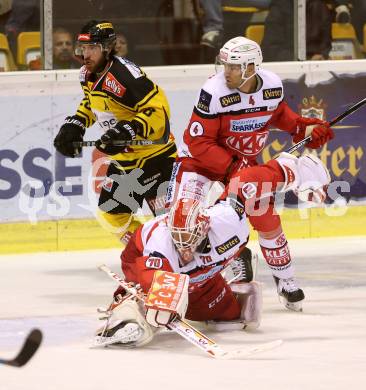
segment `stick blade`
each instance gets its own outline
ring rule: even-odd
[[[283,342],[283,340],[279,339],[274,341],[262,344],[260,344],[254,347],[243,349],[236,350],[232,351],[229,351],[224,354],[220,356],[218,356],[219,359],[230,360],[239,360],[244,359],[251,356],[251,355],[271,350],[280,346]]]
[[[28,336],[25,341],[19,353],[13,360],[5,361],[2,363],[15,367],[22,367],[31,359],[38,349],[42,341],[43,337],[42,332],[38,329],[33,329]]]

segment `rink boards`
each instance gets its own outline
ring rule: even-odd
[[[65,117],[74,113],[82,96],[78,80],[78,71],[49,71],[45,72],[17,72],[0,74],[0,102],[2,109],[2,123],[0,135],[0,253],[95,248],[118,246],[116,239],[100,228],[94,217],[101,181],[105,167],[98,154],[90,148],[84,149],[82,158],[70,159],[55,154],[53,140]],[[366,209],[363,205],[366,198],[366,166],[364,146],[366,142],[366,110],[362,109],[342,122],[335,130],[337,138],[316,153],[326,164],[331,173],[333,181],[339,182],[340,206],[350,201],[347,207],[319,209],[297,209],[294,199],[288,199],[286,204],[292,208],[282,210],[282,218],[287,237],[295,238],[352,235],[366,235],[366,226],[360,222],[365,218]],[[365,60],[332,62],[282,63],[265,64],[265,68],[275,71],[284,80],[285,98],[292,109],[304,115],[314,115],[330,120],[363,97],[366,86]],[[145,68],[146,73],[166,91],[171,107],[171,128],[179,143],[190,116],[196,96],[205,79],[215,71],[213,65],[164,67]],[[289,137],[274,130],[261,156],[264,162],[291,145]],[[97,139],[100,135],[99,125],[95,125],[86,132],[85,140]],[[91,170],[92,163],[99,161],[98,169]]]
[[[34,225],[22,222],[7,224],[0,224],[0,254],[11,253],[19,253],[45,251],[61,251],[120,247],[120,243],[108,232],[102,229],[95,219],[85,219],[80,220],[41,221]],[[308,210],[308,215],[305,219],[301,219],[301,214],[296,210],[284,210],[281,220],[288,239],[297,238],[317,238],[341,236],[355,236],[366,235],[365,227],[366,211],[366,206],[355,206],[349,208],[344,216],[333,218],[326,214],[324,209],[316,208]],[[250,240],[257,240],[257,234],[251,229]]]

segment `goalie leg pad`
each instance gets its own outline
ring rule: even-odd
[[[95,342],[95,346],[101,346],[116,345],[126,347],[140,347],[150,342],[154,335],[154,330],[147,322],[144,316],[142,307],[137,301],[130,299],[124,301],[113,309],[111,316],[108,320],[107,326],[97,331]]]
[[[231,287],[233,292],[236,293],[237,298],[241,305],[241,311],[240,318],[244,324],[244,329],[255,329],[260,326],[262,309],[262,286],[259,282],[254,281],[247,283],[233,284]]]
[[[240,311],[240,316],[238,319],[229,321],[206,321],[210,329],[218,331],[230,331],[244,329],[256,329],[260,326],[262,309],[262,286],[259,282],[253,281],[249,283],[239,283],[230,285],[230,288],[235,295],[236,299],[239,303],[241,308]]]

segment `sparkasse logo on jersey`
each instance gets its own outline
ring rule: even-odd
[[[279,88],[274,88],[264,89],[263,92],[263,98],[264,100],[275,99],[280,98],[282,95],[282,87],[277,87]]]
[[[104,80],[102,88],[105,90],[110,92],[119,97],[123,96],[126,90],[126,88],[122,86],[122,84],[118,82],[116,78],[110,73],[107,73],[107,74]]]
[[[243,119],[230,120],[230,131],[235,132],[250,132],[262,129],[270,118],[270,116],[260,116],[262,117]]]

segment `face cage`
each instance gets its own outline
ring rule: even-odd
[[[206,235],[206,221],[201,221],[196,225],[192,231],[191,231],[186,228],[171,227],[170,230],[172,239],[175,246],[178,250],[189,250],[193,253],[198,246],[202,242]],[[189,235],[189,238],[183,237],[183,235]]]

